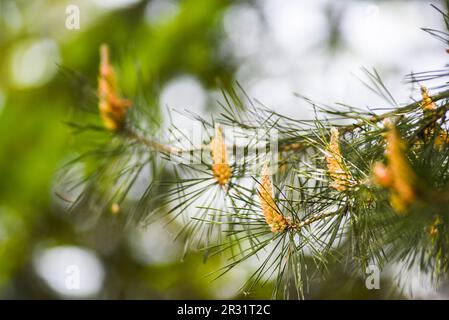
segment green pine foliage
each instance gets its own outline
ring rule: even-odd
[[[106,218],[123,220],[123,227],[142,227],[157,220],[173,224],[178,231],[177,238],[185,244],[184,255],[193,250],[202,250],[205,262],[211,256],[221,256],[225,265],[210,276],[219,277],[240,264],[256,260],[259,267],[242,287],[242,292],[249,293],[272,281],[274,298],[305,298],[311,281],[327,276],[329,262],[338,262],[355,275],[363,275],[368,265],[375,264],[381,269],[391,263],[402,262],[405,268],[418,265],[423,272],[430,274],[436,286],[448,275],[449,267],[449,139],[446,115],[449,107],[449,91],[444,79],[449,73],[447,69],[410,74],[406,80],[423,86],[427,80],[441,79],[442,86],[431,89],[431,108],[420,98],[406,105],[396,102],[376,71],[366,71],[366,86],[385,99],[385,105],[377,110],[368,110],[345,105],[327,106],[298,95],[316,114],[313,120],[292,119],[267,108],[261,103],[249,98],[238,83],[224,90],[220,113],[207,118],[189,113],[185,116],[199,124],[207,135],[199,145],[194,142],[173,123],[167,134],[161,134],[154,108],[149,107],[148,102],[155,100],[139,90],[127,115],[124,129],[112,132],[102,127],[96,113],[84,116],[70,124],[77,134],[88,135],[91,142],[80,155],[61,170],[59,194],[77,194],[75,199],[66,199],[75,217],[89,223],[102,223]],[[246,143],[240,146],[225,138],[224,146],[231,171],[231,180],[222,186],[214,175],[214,159],[211,155],[211,140],[217,138],[214,130],[219,125],[233,128]],[[262,194],[267,186],[267,176],[262,174],[262,168],[268,161],[273,174],[269,176],[273,190],[271,208],[264,209]],[[266,214],[275,211],[288,221],[285,229],[270,228]],[[449,45],[449,34],[442,31],[423,29]],[[137,199],[130,196],[143,178],[144,190]],[[272,149],[272,130],[277,131],[276,150]],[[255,152],[261,141],[267,153]],[[230,156],[238,150],[242,156],[236,159]],[[445,20],[449,30],[449,17],[440,11]],[[255,131],[263,133],[255,139]],[[382,169],[383,177],[374,168]],[[332,136],[336,130],[340,136]]]

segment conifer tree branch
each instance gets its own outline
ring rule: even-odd
[[[299,231],[300,229],[313,223],[331,217],[336,216],[347,211],[348,207],[349,206],[345,206],[335,211],[329,212],[322,214],[316,214],[298,223],[294,224],[290,224],[288,228]]]
[[[129,129],[127,129],[123,131],[124,136],[128,138],[132,139],[147,146],[151,150],[163,153],[180,155],[184,152],[187,152],[194,151],[194,149],[188,150],[186,150],[178,148],[165,145],[150,138],[146,137],[143,136]]]
[[[417,101],[403,107],[395,109],[391,111],[384,113],[380,115],[375,115],[369,118],[367,122],[377,123],[394,116],[409,112],[417,108],[421,107],[422,101]],[[367,123],[366,121],[361,121],[354,124],[349,125],[340,127],[340,129],[343,133],[351,131],[360,127]],[[435,102],[444,99],[449,98],[449,90],[447,90],[430,97],[434,103]],[[449,109],[449,105],[444,105],[434,110],[435,114],[441,114]]]
[[[197,151],[210,151],[210,146],[205,144],[202,145],[196,148],[186,149],[168,146],[147,137],[145,137],[129,129],[125,129],[123,132],[125,136],[143,144],[152,150],[164,153],[179,155]],[[377,123],[391,117],[405,113],[406,113],[420,107],[422,101],[417,101],[403,107],[378,115],[372,116],[366,120],[351,124],[338,127],[341,133],[346,133],[357,129],[368,123]],[[310,142],[306,141],[296,142],[292,142],[284,144],[282,138],[278,141],[280,142],[279,150],[283,152],[294,151],[300,151],[310,146]],[[449,90],[447,90],[430,97],[435,102],[449,97]],[[444,105],[433,111],[436,115],[442,115],[449,109],[449,105]],[[225,146],[231,151],[235,147],[232,145]]]
[[[117,162],[108,161],[98,175],[93,175],[88,178],[96,184],[100,181],[97,177],[104,177],[109,192],[122,192],[124,198],[138,175],[131,170],[134,155],[154,156],[149,151],[178,156],[194,152],[210,151],[211,164],[191,165],[173,166],[173,181],[158,181],[154,179],[138,203],[137,209],[148,217],[163,214],[171,221],[185,216],[186,222],[180,221],[178,238],[185,240],[185,250],[204,247],[206,260],[211,251],[230,252],[232,261],[227,270],[266,249],[269,254],[251,278],[252,283],[260,282],[263,275],[277,275],[275,292],[284,285],[285,293],[292,284],[298,291],[298,297],[303,297],[304,255],[305,249],[315,261],[326,263],[330,248],[351,258],[363,268],[368,261],[381,265],[400,258],[420,265],[437,276],[447,274],[449,267],[447,232],[449,219],[447,214],[449,167],[449,137],[445,115],[449,108],[449,90],[430,96],[426,88],[421,86],[422,100],[400,106],[386,88],[377,72],[371,73],[372,90],[387,99],[389,107],[387,112],[381,113],[352,108],[347,111],[325,106],[318,108],[325,119],[304,120],[290,118],[264,107],[251,104],[245,111],[238,97],[232,90],[218,122],[239,129],[241,137],[259,141],[255,131],[276,129],[280,140],[263,141],[264,147],[277,143],[279,158],[270,164],[279,168],[279,173],[270,174],[267,164],[263,169],[260,187],[247,181],[248,175],[253,176],[250,165],[267,156],[249,141],[245,146],[226,143],[219,124],[193,115],[206,128],[215,128],[215,135],[205,143],[194,145],[182,131],[175,141],[183,144],[177,148],[171,142],[165,143],[134,128],[131,117],[125,119],[128,101],[120,98],[117,88],[106,82],[114,76],[105,54],[99,90],[102,99],[99,108],[105,128],[124,139],[113,139],[111,148],[131,144],[130,153],[117,151]],[[237,151],[244,150],[242,160],[231,165],[228,161],[228,151]],[[86,201],[98,201],[90,192],[86,192]],[[197,213],[185,215],[188,208],[195,206]],[[341,125],[333,123],[338,119],[349,121]]]
[[[422,101],[417,101],[410,104],[379,115],[374,115],[365,120],[360,121],[349,125],[338,126],[340,132],[344,134],[360,128],[368,123],[377,123],[389,118],[395,116],[409,112],[421,106]],[[301,151],[305,149],[310,146],[310,142],[306,141],[296,142],[285,144],[284,145],[282,140],[278,141],[281,144],[280,149],[282,151]],[[449,98],[449,90],[447,90],[430,97],[434,102],[444,99]],[[446,104],[432,111],[435,114],[440,117],[449,109],[449,105]]]

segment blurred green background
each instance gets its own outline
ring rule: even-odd
[[[222,262],[216,259],[203,264],[201,254],[190,254],[184,261],[180,260],[180,244],[173,242],[171,233],[156,225],[145,230],[123,229],[115,221],[85,228],[70,216],[55,195],[55,172],[67,161],[77,155],[72,143],[79,138],[71,132],[65,122],[70,120],[74,111],[80,108],[96,109],[95,90],[99,59],[98,48],[101,43],[109,43],[124,96],[133,97],[141,89],[154,100],[154,108],[167,105],[183,109],[193,103],[194,111],[207,113],[214,111],[219,85],[237,79],[257,97],[294,114],[302,111],[284,98],[300,88],[325,100],[354,97],[352,87],[342,86],[346,82],[337,76],[365,63],[374,63],[388,75],[398,78],[413,67],[437,66],[446,56],[436,54],[433,41],[411,61],[403,61],[394,54],[414,47],[397,48],[383,60],[369,56],[369,43],[359,48],[351,43],[353,26],[345,22],[375,16],[379,11],[398,20],[404,8],[408,10],[411,32],[420,33],[418,28],[440,18],[426,6],[426,14],[420,15],[423,10],[421,1],[392,1],[394,5],[380,1],[315,1],[293,1],[161,0],[121,1],[0,0],[0,298],[105,298],[109,299],[226,298],[270,298],[270,285],[244,296],[237,290],[251,273],[251,268],[241,268],[216,281],[204,275],[219,268]],[[314,284],[308,298],[364,298],[385,297],[389,290],[367,291],[361,278],[350,281],[339,266],[334,266],[327,282]],[[76,5],[80,13],[80,29],[66,28],[66,7]],[[66,282],[74,272],[69,266],[79,266],[80,288],[75,290]],[[421,48],[422,38],[414,34],[403,39]],[[378,41],[376,32],[390,32],[367,26],[367,31]],[[429,58],[423,65],[417,63],[427,54]],[[355,94],[356,101],[364,101]]]

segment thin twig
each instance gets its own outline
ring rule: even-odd
[[[301,221],[298,223],[289,225],[289,229],[292,229],[297,231],[304,227],[309,225],[315,222],[322,220],[326,218],[335,216],[343,212],[347,212],[347,206],[345,206],[335,211],[322,214],[317,214],[313,215],[313,216]]]
[[[345,126],[339,128],[343,133],[351,131],[355,129],[359,128],[368,122],[377,123],[391,117],[399,114],[408,112],[421,106],[421,101],[417,101],[415,102],[400,108],[384,113],[380,115],[375,115],[371,117],[366,121],[360,121],[354,124],[349,125]],[[449,97],[449,90],[437,94],[431,97],[432,101],[435,102]],[[437,113],[444,112],[448,110],[449,106],[445,105],[438,108],[433,112]]]
[[[144,137],[141,135],[128,129],[124,131],[125,136],[142,143],[151,149],[159,152],[180,155],[184,153],[187,153],[199,151],[210,151],[210,145],[202,145],[196,148],[188,149],[183,149],[162,144],[150,138]],[[421,100],[402,107],[379,115],[374,115],[362,121],[347,125],[338,127],[341,133],[349,132],[357,129],[368,123],[377,123],[391,117],[399,114],[408,112],[421,106]],[[297,141],[282,145],[282,140],[279,140],[281,145],[279,148],[280,151],[300,151],[310,146],[310,142],[305,141],[297,142]],[[448,90],[430,97],[435,102],[449,97],[449,90]],[[449,109],[449,105],[444,105],[435,110],[435,114],[444,114]],[[233,144],[226,147],[231,150],[235,149]]]
[[[338,127],[341,133],[346,133],[360,128],[368,123],[377,123],[391,117],[399,114],[408,112],[417,108],[421,106],[421,101],[417,101],[403,107],[378,115],[374,115],[362,121],[347,125]],[[302,141],[301,143],[297,142],[292,143],[284,145],[279,148],[282,151],[287,151],[292,150],[296,151],[305,149],[310,146],[310,142]],[[444,99],[449,98],[449,90],[448,90],[430,97],[435,102]],[[433,111],[436,114],[444,115],[445,112],[449,109],[449,105],[444,105]]]

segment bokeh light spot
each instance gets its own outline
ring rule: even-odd
[[[35,255],[33,262],[37,273],[45,282],[50,288],[60,295],[68,297],[86,297],[93,296],[99,292],[102,286],[104,275],[103,267],[97,257],[92,251],[78,247],[72,246],[61,246],[48,249],[38,250]]]
[[[94,0],[93,2],[100,7],[110,9],[118,9],[128,7],[138,3],[141,0]]]
[[[179,6],[177,1],[169,0],[152,0],[147,6],[145,10],[145,17],[150,25],[160,25],[172,19],[178,14],[179,10]]]
[[[35,87],[40,86],[48,82],[54,76],[57,71],[57,65],[60,61],[59,49],[57,43],[51,39],[39,39],[35,40],[21,42],[13,49],[11,67],[13,81],[17,87]]]

